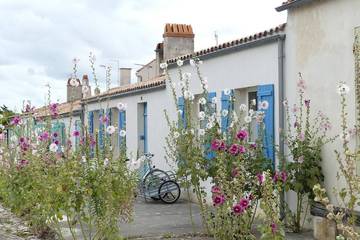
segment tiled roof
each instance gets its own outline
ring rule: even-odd
[[[230,48],[244,44],[251,42],[255,42],[256,41],[279,33],[284,31],[285,29],[286,23],[284,23],[274,28],[261,32],[242,38],[231,41],[215,46],[209,48],[194,52],[194,53],[167,60],[167,63],[175,63],[179,58],[183,60],[185,60],[195,56],[198,57],[216,52],[225,49]]]
[[[166,79],[164,75],[161,75],[150,80],[134,83],[127,85],[114,88],[112,88],[108,91],[104,92],[97,96],[92,96],[88,98],[84,99],[84,101],[92,100],[94,99],[101,98],[113,95],[125,93],[130,93],[134,91],[150,88],[161,86],[165,86],[166,82]]]
[[[59,115],[70,113],[71,109],[71,102],[64,102],[66,103],[61,103],[58,105],[58,109]],[[43,106],[45,107],[41,107],[34,110],[34,114],[38,117],[42,117],[50,115],[49,114],[49,107],[47,106]],[[73,112],[80,111],[81,109],[81,104],[80,100],[78,100],[73,102],[72,110]]]
[[[277,7],[276,10],[279,11],[279,12],[290,8],[299,6],[306,3],[312,2],[314,0],[288,0],[284,2],[283,2],[281,6]]]
[[[171,24],[167,23],[165,26],[163,37],[194,37],[194,34],[191,25],[181,24]]]

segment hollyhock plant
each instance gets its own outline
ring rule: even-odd
[[[281,164],[282,171],[276,172],[273,178],[275,182],[286,182],[286,190],[291,190],[295,192],[297,196],[297,202],[295,211],[288,214],[291,218],[289,221],[291,229],[295,232],[300,232],[302,227],[301,223],[303,222],[302,218],[306,218],[308,206],[304,206],[303,202],[311,202],[315,198],[312,190],[314,185],[324,180],[324,176],[322,172],[321,165],[322,158],[321,153],[322,146],[330,142],[334,141],[335,137],[331,138],[327,137],[327,132],[330,126],[329,120],[323,113],[318,113],[314,118],[311,113],[311,100],[305,97],[306,84],[300,73],[299,77],[297,93],[298,103],[293,105],[292,114],[290,111],[288,101],[285,106],[287,128],[282,130],[281,135],[282,139],[286,144],[289,150],[288,154],[280,153],[283,159],[290,159],[292,160]]]
[[[248,132],[244,129],[242,130],[241,130],[236,134],[238,135],[236,135],[239,140],[245,140],[248,136]]]

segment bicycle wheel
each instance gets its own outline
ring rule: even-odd
[[[165,181],[170,180],[170,176],[164,171],[159,169],[153,169],[148,173],[146,175],[143,181],[144,193],[148,195],[151,199],[156,200],[160,200],[160,198],[158,195],[158,190],[160,185]]]
[[[175,181],[171,180],[169,180],[162,183],[159,188],[158,194],[161,201],[167,204],[172,204],[174,203],[180,198],[181,192],[179,185]]]

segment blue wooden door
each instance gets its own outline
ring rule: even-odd
[[[215,96],[216,98],[216,92],[209,92],[208,95],[207,102],[208,108],[209,106],[208,113],[210,115],[214,115],[212,114],[216,113],[216,104],[215,107],[212,103],[212,100]],[[211,150],[211,141],[209,138],[209,141],[204,144],[205,153],[205,157],[207,160],[211,160],[212,159],[216,156],[215,152]]]
[[[186,128],[185,110],[185,100],[183,96],[182,96],[178,98],[178,109],[182,112],[180,113],[180,117],[179,121],[181,121],[183,127]]]
[[[221,128],[222,132],[227,132],[228,128],[230,124],[230,115],[233,109],[233,103],[231,100],[231,99],[233,95],[233,89],[228,95],[223,91],[222,90],[221,103]],[[229,111],[227,115],[223,115],[223,110]]]
[[[104,145],[104,124],[102,120],[104,115],[104,110],[102,109],[98,111],[99,120],[98,118],[99,124],[99,136],[98,134],[99,141],[99,145],[100,149],[103,149]]]
[[[94,137],[94,113],[95,112],[91,111],[88,114],[88,124],[89,128],[88,126],[89,135],[90,137]],[[94,148],[90,146],[90,156],[93,157],[94,155]]]
[[[144,123],[144,153],[147,153],[148,151],[148,126],[147,117],[148,119],[147,110],[147,103],[144,103],[144,111],[143,113],[144,117],[143,115]]]
[[[274,166],[275,162],[274,140],[274,85],[270,84],[271,85],[262,85],[257,87],[257,97],[258,107],[262,101],[267,101],[269,105],[267,109],[262,111],[266,112],[265,113],[264,126],[265,124],[264,145],[264,153],[266,157],[272,160]]]

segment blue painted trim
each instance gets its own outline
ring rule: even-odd
[[[100,149],[103,149],[104,147],[104,124],[100,120],[104,114],[104,110],[102,109],[100,110],[98,110],[98,114],[99,120],[98,118],[99,124],[99,136],[98,134],[99,141],[99,145]]]
[[[181,113],[180,117],[184,128],[186,128],[185,110],[185,100],[183,96],[182,96],[178,98],[178,108],[181,112]]]
[[[211,150],[211,144],[212,143],[208,142],[204,144],[204,149],[205,157],[208,161],[209,160],[213,159],[216,155],[216,153],[215,152]],[[216,92],[209,92],[208,95],[207,99],[208,105],[210,109],[209,110],[209,114],[212,114],[216,112],[216,106],[214,107],[212,107],[212,100],[215,96],[216,98]]]
[[[227,132],[230,124],[230,115],[233,109],[233,102],[231,102],[231,98],[233,97],[234,92],[232,89],[229,95],[227,95],[223,92],[225,91],[222,91],[221,102],[221,128],[222,132]],[[228,115],[227,116],[223,116],[222,113],[223,110],[227,110],[228,111]]]
[[[126,144],[126,136],[124,137],[120,136],[120,132],[121,130],[125,130],[126,132],[126,112],[124,111],[119,111],[118,117],[119,135],[119,139],[118,144],[120,148],[123,144]]]
[[[262,101],[266,101],[270,104],[269,105],[268,109],[264,110],[265,114],[264,124],[265,124],[264,148],[264,153],[266,157],[272,160],[273,164],[274,165],[275,165],[275,161],[274,140],[274,86],[275,85],[272,84],[268,85],[262,85],[257,87],[257,97],[258,107]]]

